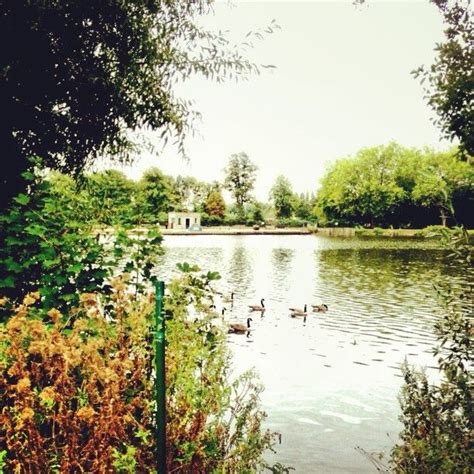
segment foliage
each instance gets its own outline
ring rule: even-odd
[[[117,454],[130,446],[135,449],[134,458],[138,468],[145,472],[147,467],[154,465],[153,440],[153,391],[149,336],[147,325],[152,311],[130,300],[124,282],[118,279],[114,282],[113,304],[107,306],[107,318],[104,314],[101,295],[88,293],[82,296],[80,307],[69,313],[62,314],[56,309],[51,309],[43,317],[42,304],[38,294],[27,295],[21,304],[14,308],[12,316],[0,333],[1,348],[0,363],[0,394],[2,410],[0,428],[0,450],[5,449],[7,453],[5,460],[8,472],[32,472],[42,465],[47,472],[112,472],[112,467],[117,461]],[[75,319],[72,329],[67,330],[69,318]]]
[[[136,193],[136,185],[121,172],[117,170],[110,169],[90,174],[86,178],[86,182],[85,189],[87,193],[87,197],[90,201],[90,205],[94,212],[94,217],[97,221],[107,225],[125,224],[135,220],[135,216],[132,214],[134,197]]]
[[[453,204],[455,194],[460,195],[464,197],[464,202],[468,203],[473,200],[474,188],[474,167],[464,162],[459,161],[453,153],[426,153],[421,160],[418,161],[416,169],[413,174],[414,178],[414,186],[411,192],[412,199],[415,203],[425,207],[433,206],[439,211],[442,222],[442,225],[446,225],[447,216],[454,216],[455,212]]]
[[[234,197],[239,215],[243,217],[244,211],[244,204],[252,200],[251,194],[255,184],[257,167],[250,159],[246,153],[242,152],[240,153],[231,155],[228,165],[225,170],[226,175],[224,185],[224,187],[230,191]]]
[[[195,188],[197,181],[194,177],[184,176],[178,175],[174,181],[173,186],[173,190],[176,196],[178,203],[177,211],[193,211],[193,189]]]
[[[430,384],[425,374],[405,366],[404,371],[405,384],[402,391],[401,400],[403,430],[400,435],[400,442],[392,449],[391,464],[394,472],[407,473],[417,472],[424,473],[440,472],[447,473],[470,473],[474,462],[474,448],[472,442],[472,435],[474,427],[473,382],[473,367],[474,353],[472,344],[474,307],[472,282],[474,278],[472,263],[472,247],[469,243],[467,232],[461,229],[451,232],[442,229],[443,233],[448,240],[452,259],[464,273],[462,280],[447,287],[438,289],[444,308],[444,312],[435,327],[439,344],[435,351],[443,378],[438,386]]]
[[[219,81],[227,77],[239,77],[258,72],[259,68],[241,55],[241,47],[229,43],[222,32],[212,32],[199,25],[198,18],[211,11],[212,0],[191,2],[150,0],[146,2],[131,0],[86,3],[70,0],[59,2],[45,2],[41,0],[0,0],[0,42],[10,46],[2,50],[0,64],[0,107],[4,120],[0,133],[2,151],[9,160],[0,180],[0,209],[4,208],[12,196],[26,186],[20,175],[28,167],[26,156],[41,155],[47,167],[69,173],[81,170],[98,156],[106,154],[124,161],[132,159],[137,147],[137,140],[131,132],[143,129],[160,130],[162,139],[177,135],[179,146],[193,116],[189,104],[174,97],[174,85],[196,73]],[[265,30],[271,33],[274,24]]]
[[[325,214],[332,219],[345,221],[368,222],[372,224],[380,221],[384,217],[394,212],[395,206],[405,198],[404,190],[396,181],[395,171],[400,150],[399,144],[391,143],[389,145],[363,149],[358,152],[354,159],[345,159],[337,161],[323,179],[321,189],[318,195],[318,201]]]
[[[104,306],[101,294],[84,294],[78,309],[68,314],[52,309],[44,316],[38,294],[27,295],[21,304],[14,308],[12,317],[0,331],[0,403],[2,407],[0,430],[0,452],[6,451],[5,464],[9,472],[34,470],[40,465],[57,472],[154,472],[156,466],[153,418],[153,297],[135,298],[127,291],[127,279],[118,278],[113,281],[112,302]],[[208,308],[213,296],[208,284],[220,276],[216,273],[199,274],[198,267],[184,263],[180,267],[183,275],[169,284],[165,304],[167,332],[166,377],[168,412],[167,460],[168,472],[253,472],[263,463],[261,457],[264,450],[271,447],[275,436],[262,430],[261,425],[265,415],[259,407],[260,386],[252,373],[246,373],[234,381],[230,381],[230,354],[226,347],[223,327],[215,325]],[[71,330],[65,329],[72,313],[75,320]]]
[[[138,189],[136,202],[140,209],[136,211],[143,212],[145,222],[154,223],[158,221],[158,215],[161,211],[166,213],[175,209],[176,205],[175,196],[173,193],[173,179],[165,175],[158,168],[154,167],[146,170],[138,184]]]
[[[153,230],[147,231],[142,235],[128,235],[124,228],[113,235],[106,233],[102,235],[97,230],[93,217],[96,210],[88,197],[73,180],[62,175],[54,176],[50,180],[26,171],[25,178],[31,183],[29,195],[19,194],[6,214],[0,215],[0,293],[16,301],[28,292],[38,290],[42,297],[44,307],[63,309],[77,304],[80,293],[100,290],[106,293],[110,290],[107,279],[120,271],[133,272],[137,292],[142,290],[142,278],[150,278],[156,259],[161,253],[161,236]]]
[[[422,84],[426,82],[425,90],[427,102],[439,117],[434,121],[441,129],[445,137],[451,140],[457,138],[460,143],[459,151],[464,158],[468,155],[474,156],[474,80],[472,70],[474,62],[474,20],[471,0],[430,0],[441,12],[446,25],[445,34],[445,41],[436,45],[437,56],[435,61],[429,68],[422,66],[413,72],[416,77],[421,79]]]
[[[275,182],[270,191],[270,198],[273,202],[276,213],[276,218],[288,218],[292,216],[294,208],[293,195],[293,191],[289,180],[282,175],[277,177]]]
[[[328,170],[322,181],[314,211],[321,224],[386,226],[391,225],[415,225],[419,227],[435,223],[438,215],[444,225],[450,217],[452,222],[458,217],[464,219],[464,223],[472,225],[472,213],[462,209],[472,209],[474,194],[474,170],[472,166],[456,159],[455,152],[436,152],[427,148],[420,150],[402,147],[393,142],[388,145],[362,149],[352,158],[347,158],[336,161]]]
[[[220,191],[218,190],[213,190],[208,195],[204,206],[205,208],[205,212],[210,216],[217,218],[223,219],[225,215],[226,207],[225,202]]]
[[[220,325],[216,326],[212,319],[213,315],[206,316],[213,296],[208,290],[208,285],[218,274],[198,275],[199,268],[188,267],[180,280],[172,282],[168,287],[170,294],[166,299],[166,311],[171,317],[167,323],[171,335],[168,340],[171,354],[173,345],[185,345],[181,351],[175,353],[170,361],[167,383],[171,408],[169,423],[171,433],[169,441],[168,460],[171,470],[182,472],[252,472],[260,464],[262,451],[270,446],[273,438],[269,432],[261,433],[261,424],[265,416],[258,408],[258,398],[262,388],[256,383],[253,373],[245,373],[236,382],[229,382],[230,358],[224,343],[225,334]],[[193,323],[186,317],[186,308],[183,303],[192,303],[196,317]]]
[[[294,200],[294,213],[295,217],[312,222],[316,220],[314,215],[313,210],[315,203],[315,199],[314,195],[310,197],[308,193],[304,194],[302,193],[299,195],[295,194],[293,198]]]
[[[308,221],[296,217],[293,217],[289,218],[285,218],[279,219],[276,225],[276,227],[280,228],[289,227],[302,227],[307,226],[308,222]]]
[[[261,225],[265,223],[264,213],[265,211],[264,206],[265,205],[257,201],[253,201],[248,205],[247,205],[245,209],[245,213],[246,225]]]

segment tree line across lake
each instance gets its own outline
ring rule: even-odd
[[[392,142],[386,145],[362,149],[353,156],[337,160],[328,167],[316,193],[296,193],[288,179],[279,175],[270,191],[268,202],[259,202],[253,196],[257,178],[257,168],[246,153],[233,154],[229,159],[223,182],[204,182],[190,176],[168,176],[156,167],[146,170],[139,181],[130,180],[122,171],[110,169],[89,174],[80,182],[56,172],[48,177],[52,187],[58,193],[65,187],[76,188],[75,198],[87,200],[94,219],[103,224],[166,224],[169,211],[192,211],[201,213],[203,225],[259,224],[263,222],[284,226],[298,226],[317,223],[322,226],[389,226],[418,228],[436,224],[474,226],[474,168],[468,161],[459,161],[455,149],[439,152],[428,148],[422,149],[407,148]],[[234,199],[231,204],[225,203],[223,190],[228,190]]]

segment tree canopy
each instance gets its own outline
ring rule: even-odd
[[[472,224],[471,212],[462,212],[463,208],[472,210],[474,193],[474,170],[470,164],[457,160],[455,149],[449,152],[436,152],[428,148],[421,150],[402,147],[394,142],[387,145],[362,149],[355,156],[338,160],[328,170],[323,179],[317,198],[317,207],[321,223],[388,225],[414,225],[418,227],[434,223],[434,218],[439,217],[445,226],[449,217],[452,224],[464,219],[465,224]]]
[[[420,78],[425,85],[426,97],[430,106],[437,114],[435,122],[441,129],[445,137],[451,140],[455,138],[459,139],[461,156],[467,155],[474,156],[474,74],[473,70],[474,60],[474,22],[472,4],[471,0],[430,0],[439,9],[446,25],[445,34],[445,41],[436,45],[437,56],[434,63],[428,68],[423,66],[414,71],[415,76]]]
[[[291,184],[288,179],[281,175],[276,178],[275,183],[270,191],[270,198],[273,202],[275,208],[276,216],[279,218],[287,218],[291,217],[294,209],[293,192]]]
[[[237,208],[239,213],[243,215],[244,204],[252,200],[252,192],[255,184],[257,167],[250,159],[246,153],[243,152],[231,155],[228,165],[225,170],[226,174],[224,186],[230,191],[235,199]]]
[[[221,34],[208,31],[198,25],[197,18],[209,12],[213,0],[200,0],[193,2],[149,0],[145,2],[136,0],[113,0],[105,2],[82,2],[78,0],[45,1],[39,0],[0,0],[0,41],[4,46],[0,54],[0,107],[3,123],[0,132],[0,146],[7,162],[0,179],[0,208],[4,207],[11,196],[26,186],[20,174],[28,167],[27,157],[34,155],[41,156],[46,167],[76,174],[98,156],[106,153],[121,160],[130,160],[136,147],[131,132],[145,128],[161,131],[162,139],[173,133],[181,144],[192,114],[188,104],[176,98],[173,89],[176,83],[195,73],[219,80],[229,74],[242,75],[259,69],[240,55],[239,48],[233,48]]]

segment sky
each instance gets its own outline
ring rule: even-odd
[[[426,0],[394,1],[368,0],[368,6],[355,7],[350,0],[332,1],[236,1],[232,6],[225,2],[216,2],[213,14],[203,18],[203,25],[213,29],[229,30],[230,39],[242,42],[249,31],[262,30],[274,19],[281,29],[263,37],[247,55],[258,64],[273,64],[275,70],[265,70],[246,81],[218,83],[198,78],[191,79],[177,88],[178,95],[192,101],[202,117],[195,125],[196,134],[185,141],[189,161],[183,160],[172,146],[167,147],[157,158],[144,151],[132,167],[120,168],[130,177],[138,180],[146,168],[157,166],[169,175],[190,175],[204,181],[223,181],[225,167],[232,153],[246,152],[258,168],[255,195],[260,201],[267,201],[270,188],[278,175],[285,175],[297,193],[315,191],[328,165],[338,158],[354,155],[360,148],[384,144],[394,140],[405,146],[445,148],[450,144],[440,141],[440,132],[432,123],[433,113],[425,102],[423,88],[409,72],[423,64],[428,65],[433,62],[435,44],[443,40],[443,25],[437,9]]]

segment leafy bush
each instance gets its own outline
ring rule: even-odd
[[[467,233],[461,229],[450,232],[443,231],[449,239],[448,246],[451,250],[454,261],[459,268],[464,271],[464,279],[458,284],[452,283],[446,288],[438,288],[443,302],[444,313],[435,327],[439,343],[435,352],[443,378],[439,386],[430,384],[425,374],[408,367],[404,368],[405,384],[402,391],[401,400],[403,430],[400,435],[401,440],[393,449],[391,456],[391,465],[394,471],[400,473],[470,473],[474,464],[474,448],[472,437],[474,427],[473,382],[473,367],[474,353],[472,339],[474,333],[473,318],[474,314],[472,252]]]
[[[450,229],[444,226],[440,225],[432,225],[424,228],[417,232],[417,236],[428,238],[434,238],[432,237],[438,238],[442,235],[445,235],[451,233]]]
[[[128,282],[124,277],[112,280],[111,302],[104,307],[102,294],[82,294],[79,307],[62,314],[56,308],[44,313],[40,293],[29,294],[12,311],[12,316],[0,330],[0,452],[6,452],[3,461],[7,472],[32,472],[42,465],[50,472],[154,472],[156,464],[153,418],[155,407],[153,395],[153,298],[141,296],[137,299],[127,291]],[[225,331],[208,315],[212,294],[208,291],[210,281],[219,277],[214,272],[199,276],[197,267],[182,264],[183,275],[169,284],[165,304],[167,331],[166,377],[168,413],[167,462],[169,472],[252,472],[262,465],[262,453],[272,445],[275,436],[262,430],[261,425],[265,415],[259,407],[260,386],[252,373],[246,373],[234,382],[230,381],[230,355],[225,343]],[[75,320],[70,330],[68,322],[72,316]]]
[[[303,227],[307,226],[308,222],[308,221],[300,219],[296,217],[292,217],[292,218],[279,219],[276,225],[276,227],[280,228],[289,227]]]
[[[0,294],[7,296],[14,301],[22,298],[26,293],[38,290],[45,308],[55,307],[62,310],[78,304],[79,293],[100,291],[106,293],[111,291],[107,281],[112,275],[122,272],[133,272],[137,289],[141,288],[143,278],[150,278],[157,258],[161,253],[161,236],[154,229],[138,234],[131,235],[122,227],[112,234],[99,232],[87,197],[72,179],[63,176],[53,181],[28,172],[23,175],[30,181],[30,193],[16,196],[7,212],[0,216]]]
[[[83,294],[80,307],[64,315],[52,308],[43,318],[39,293],[26,295],[22,304],[14,308],[12,316],[0,333],[0,403],[2,407],[0,430],[0,450],[7,450],[5,461],[7,472],[34,472],[42,465],[47,472],[111,472],[117,454],[127,450],[129,445],[136,448],[134,458],[138,468],[153,466],[153,391],[149,336],[146,327],[150,312],[143,303],[137,304],[131,301],[122,282],[117,280],[114,284],[113,306],[108,308],[107,314],[114,322],[108,322],[101,310],[101,299],[99,295]],[[75,319],[72,329],[65,330],[71,317]]]
[[[201,212],[201,221],[202,225],[212,226],[216,226],[221,225],[224,223],[224,219],[221,217],[217,215],[207,215],[209,214],[203,212],[202,214]]]

